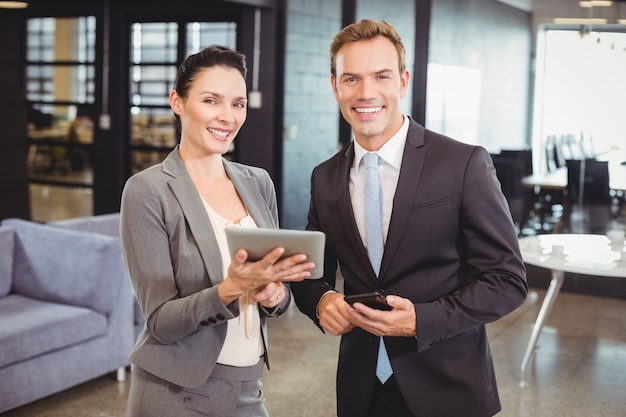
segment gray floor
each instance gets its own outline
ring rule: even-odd
[[[612,417],[626,416],[626,300],[620,299],[563,293],[559,296],[539,340],[539,347],[528,368],[528,387],[519,387],[519,364],[545,292],[534,288],[525,304],[506,317],[488,326],[503,409],[499,416],[506,417],[556,416],[581,417],[601,416]],[[267,407],[272,417],[327,417],[335,415],[334,376],[339,338],[320,333],[294,306],[285,316],[270,322],[270,337],[272,369],[264,375],[264,387]],[[4,417],[31,417],[36,416],[59,417],[124,417],[130,374],[125,383],[117,383],[112,374],[18,409],[5,413]]]

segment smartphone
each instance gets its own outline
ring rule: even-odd
[[[351,305],[356,302],[359,302],[368,306],[369,307],[381,310],[390,310],[393,308],[387,304],[383,290],[379,290],[371,293],[356,294],[345,296],[345,301]]]

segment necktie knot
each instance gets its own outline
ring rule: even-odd
[[[373,153],[369,152],[371,153],[367,153],[363,156],[364,166],[367,168],[377,168],[379,160],[379,156],[377,154]]]

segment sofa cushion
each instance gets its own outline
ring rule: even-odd
[[[128,273],[124,264],[120,239],[115,237],[94,233],[81,232],[18,219],[7,219],[2,221],[3,225],[15,231],[16,235],[15,239],[12,292],[32,298],[86,307],[102,313],[110,313],[116,304],[115,292],[123,289],[119,282],[111,289],[113,283],[109,281],[111,273],[123,273],[125,282]],[[125,287],[130,281],[121,284]]]
[[[12,281],[13,268],[14,250],[14,231],[10,229],[0,227],[0,298],[5,296],[10,292]]]
[[[86,308],[40,301],[19,295],[10,295],[0,299],[0,346],[2,346],[0,358],[0,368],[13,363],[26,360],[33,357],[80,343],[101,336],[106,336],[107,330],[107,316]]]

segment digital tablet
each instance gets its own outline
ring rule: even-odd
[[[323,277],[325,238],[325,233],[318,231],[297,230],[285,229],[253,228],[232,226],[225,229],[228,247],[232,258],[240,248],[246,249],[248,253],[248,260],[256,261],[262,258],[269,252],[277,247],[285,248],[285,257],[300,253],[307,254],[307,259],[315,263],[315,267],[310,270],[310,280]]]

